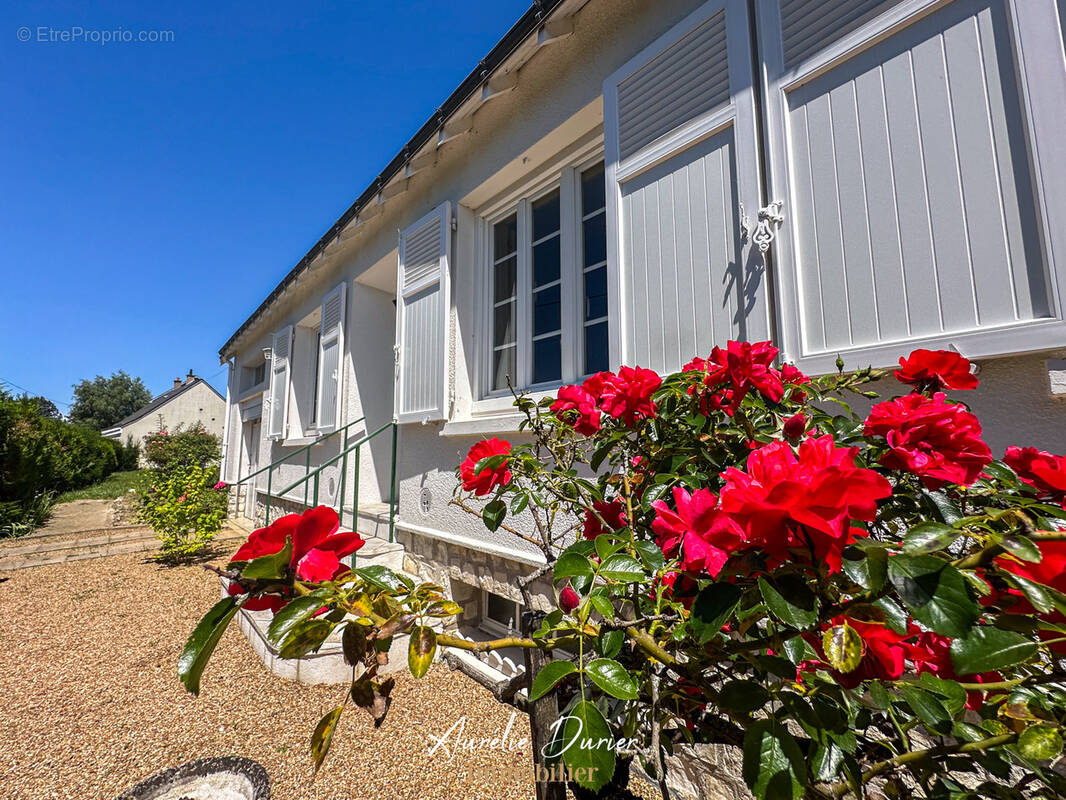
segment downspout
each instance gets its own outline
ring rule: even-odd
[[[226,396],[225,413],[223,429],[221,449],[220,480],[226,481],[229,477],[228,468],[229,437],[231,410],[231,383],[233,375],[234,362],[232,357],[226,361],[227,367]]]

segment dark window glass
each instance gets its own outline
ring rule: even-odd
[[[494,311],[494,332],[493,343],[496,347],[515,342],[515,303],[511,302],[496,307]]]
[[[509,375],[512,383],[516,383],[515,368],[516,346],[494,351],[493,356],[493,390],[507,389],[507,379]]]
[[[582,199],[582,216],[586,216],[596,210],[605,207],[605,179],[604,164],[600,163],[582,173],[581,183]]]
[[[541,383],[561,380],[561,337],[557,335],[533,341],[533,383]]]
[[[532,203],[532,215],[533,219],[532,230],[532,239],[535,241],[560,230],[560,214],[559,191],[555,191]]]
[[[586,272],[584,278],[585,288],[585,319],[589,320],[607,316],[607,276],[606,267],[605,266]]]
[[[585,327],[585,372],[589,374],[609,369],[608,340],[608,323],[604,321]]]
[[[560,291],[560,285],[556,285],[534,293],[533,314],[533,335],[535,336],[559,330],[561,326]]]
[[[537,287],[559,279],[560,275],[560,237],[556,236],[533,247],[533,286]]]
[[[494,271],[495,275],[494,284],[495,282],[494,302],[498,303],[514,296],[516,287],[516,257],[512,256],[495,265]]]
[[[494,226],[494,260],[497,260],[508,254],[516,252],[517,248],[517,215],[511,215]]]
[[[606,213],[600,213],[584,221],[583,226],[583,242],[584,266],[588,267],[606,260]]]

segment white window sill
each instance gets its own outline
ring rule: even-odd
[[[287,438],[281,442],[281,447],[297,447],[304,446],[315,443],[320,438],[318,434],[306,435],[302,437],[293,437]]]
[[[519,424],[524,418],[523,414],[515,413],[491,415],[448,421],[441,429],[440,436],[447,437],[453,437],[472,436],[490,434],[513,434],[519,432]]]

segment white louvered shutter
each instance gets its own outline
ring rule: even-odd
[[[286,432],[290,369],[290,363],[293,328],[291,324],[274,334],[271,353],[271,377],[269,401],[268,437],[274,439],[284,438]]]
[[[744,0],[710,0],[609,76],[604,85],[609,292],[619,313],[619,340],[612,343],[612,363],[636,363],[663,373],[677,370],[694,356],[703,354],[731,339],[769,339],[769,306],[766,276],[741,233],[740,206],[751,216],[761,205],[748,5]]]
[[[448,325],[450,302],[449,263],[450,259],[451,219],[450,203],[445,203],[400,233],[397,285],[395,408],[398,422],[426,422],[444,419],[447,415],[447,390],[449,349]]]
[[[342,283],[327,295],[321,304],[321,322],[319,344],[318,371],[316,388],[317,394],[317,415],[316,426],[319,430],[335,428],[340,418],[341,386],[346,290],[346,284]]]

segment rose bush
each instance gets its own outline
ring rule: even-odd
[[[526,636],[476,644],[428,629],[426,617],[456,614],[438,586],[417,586],[383,568],[331,569],[301,576],[295,537],[301,523],[252,537],[282,548],[267,554],[250,541],[224,572],[238,587],[202,621],[182,656],[182,677],[193,690],[220,629],[239,605],[271,594],[284,602],[270,628],[286,654],[309,652],[340,624],[356,670],[348,698],[382,718],[389,693],[372,675],[374,644],[402,632],[411,632],[409,665],[420,676],[438,645],[479,651],[518,646],[553,656],[528,686],[536,742],[539,719],[563,717],[541,755],[582,777],[580,791],[609,792],[617,761],[636,758],[662,782],[664,755],[693,742],[737,747],[743,754],[743,777],[757,798],[915,795],[940,798],[1056,796],[1066,793],[1066,782],[1055,768],[1066,718],[1066,508],[1066,458],[1013,447],[1002,460],[993,459],[974,414],[944,393],[976,387],[969,363],[956,353],[918,351],[900,360],[901,396],[882,400],[866,416],[852,412],[849,395],[877,396],[867,385],[889,374],[869,369],[812,379],[790,365],[778,366],[772,344],[731,342],[666,377],[635,367],[595,375],[546,399],[517,396],[526,442],[478,442],[458,470],[457,505],[480,517],[489,530],[505,529],[541,547],[548,564],[519,583],[524,595],[542,575],[552,580],[559,605]],[[320,763],[343,705],[322,720],[311,742],[316,764]]]

